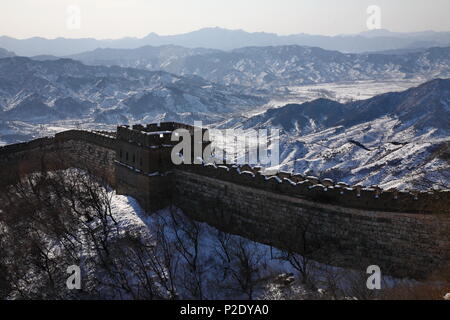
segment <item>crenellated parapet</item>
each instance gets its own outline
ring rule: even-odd
[[[113,149],[116,142],[116,136],[114,132],[100,131],[73,130],[68,130],[55,134],[55,142],[65,142],[71,140],[80,141],[84,141],[87,143],[92,143],[92,144],[111,149]]]
[[[324,179],[285,172],[266,175],[260,167],[228,165],[203,164],[205,165],[182,165],[177,170],[184,170],[230,182],[251,187],[328,204],[338,205],[345,207],[388,212],[400,212],[422,214],[450,214],[450,190],[430,191],[400,191],[396,189],[384,190],[377,186],[365,187],[361,185],[351,186],[341,182],[336,183],[330,179]]]
[[[114,162],[115,154],[115,146],[116,140],[114,132],[98,131],[70,130],[55,134],[55,137],[47,137],[33,140],[28,142],[0,147],[0,167],[1,183],[13,183],[18,180],[21,176],[34,172],[58,170],[70,168],[78,168],[89,171],[98,176],[103,178],[111,185],[115,184]]]
[[[37,148],[43,148],[47,146],[49,146],[55,143],[55,141],[54,137],[44,137],[42,138],[36,139],[26,142],[14,144],[3,146],[0,147],[0,156],[5,156],[12,155],[15,153],[21,152],[32,149]]]

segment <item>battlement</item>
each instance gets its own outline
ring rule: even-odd
[[[171,158],[171,152],[173,147],[179,141],[172,141],[172,137],[175,130],[182,129],[187,131],[191,137],[197,133],[203,136],[207,129],[197,127],[179,123],[169,122],[170,123],[148,124],[147,126],[139,125],[117,127],[116,146],[116,150],[117,160],[119,165],[132,168],[138,172],[145,174],[152,174],[156,172],[165,172],[169,171],[174,167]],[[209,142],[205,142],[202,148]],[[194,143],[193,138],[190,142]]]
[[[171,147],[177,143],[171,140],[172,134],[175,130],[182,129],[187,130],[190,135],[194,135],[194,130],[199,130],[204,134],[207,129],[197,127],[180,123],[172,122],[165,123],[155,123],[144,126],[139,124],[131,126],[126,125],[117,127],[117,139],[129,143],[147,147]]]
[[[64,132],[58,133],[53,137],[47,137],[34,140],[24,143],[9,145],[0,148],[0,168],[1,184],[8,184],[13,183],[18,180],[22,176],[33,172],[58,170],[70,168],[79,168],[90,172],[104,179],[111,185],[115,185],[114,161],[115,155],[115,147],[116,141],[114,132],[98,131],[69,130]]]
[[[49,147],[56,143],[59,143],[71,140],[79,140],[84,141],[106,147],[111,148],[111,143],[114,144],[116,139],[116,132],[98,131],[72,130],[62,132],[58,133],[53,137],[45,137],[32,140],[27,142],[15,144],[8,145],[0,147],[0,156],[5,155],[12,154],[20,152],[25,152],[29,150],[36,149],[42,149],[46,147]]]
[[[411,213],[420,214],[450,214],[450,190],[432,191],[402,191],[395,189],[384,190],[378,186],[364,187],[360,185],[350,186],[341,182],[336,183],[329,179],[320,180],[319,178],[284,172],[266,175],[260,167],[228,165],[203,164],[205,165],[181,165],[178,169],[250,187],[255,188],[321,203],[345,207],[374,211]]]
[[[21,143],[14,144],[3,146],[0,147],[0,155],[4,155],[13,154],[18,152],[22,152],[30,149],[37,148],[42,148],[42,147],[51,145],[56,142],[55,141],[54,137],[42,137],[44,138],[40,138],[33,140]]]
[[[85,142],[92,143],[104,147],[113,149],[116,141],[116,136],[114,132],[98,131],[73,130],[72,130],[65,131],[55,134],[55,139],[57,142],[61,142],[65,141],[74,140],[87,141]]]

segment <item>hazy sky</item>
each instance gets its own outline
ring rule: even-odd
[[[369,5],[378,5],[381,9],[381,26],[392,31],[421,31],[425,30],[450,31],[450,0],[272,0],[2,0],[0,4],[0,34],[20,38],[38,36],[50,38],[60,37],[90,37],[99,38],[142,37],[151,32],[165,35],[183,33],[206,27],[213,27],[217,26],[230,29],[243,29],[251,32],[262,31],[283,34],[303,33],[332,35],[347,33],[356,33],[367,30],[366,23],[368,16],[366,10]],[[80,19],[76,20],[70,19],[77,15],[67,7],[75,5],[81,10]]]

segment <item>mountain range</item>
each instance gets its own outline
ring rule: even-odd
[[[225,51],[206,49],[190,49],[171,45],[158,47],[147,46],[136,49],[99,49],[69,57],[91,65],[116,65],[151,70],[162,70],[180,75],[197,75],[210,81],[227,85],[231,84],[262,88],[272,87],[299,86],[307,84],[350,81],[404,79],[418,77],[428,80],[439,77],[450,77],[450,47],[438,47],[400,54],[346,54],[336,51],[330,51],[315,47],[292,46],[247,47],[229,51]]]
[[[88,66],[74,60],[66,59],[38,61],[23,57],[0,58],[0,120],[41,121],[76,118],[91,118],[99,122],[113,123],[133,121],[151,121],[156,117],[169,117],[174,119],[195,114],[198,119],[208,120],[222,114],[257,106],[265,102],[264,98],[247,95],[239,88],[212,83],[197,76],[178,76],[162,71],[150,71],[120,67]]]
[[[30,58],[17,56],[9,48],[0,50],[0,144],[24,141],[39,136],[51,134],[48,128],[58,131],[82,123],[84,128],[95,129],[101,128],[110,129],[118,124],[147,123],[162,120],[191,123],[195,120],[201,120],[212,127],[241,129],[280,128],[280,168],[355,184],[376,184],[383,187],[420,188],[419,180],[449,181],[444,172],[450,172],[450,79],[434,79],[450,77],[450,47],[416,48],[402,49],[380,53],[347,53],[297,45],[261,46],[244,47],[227,51],[216,49],[192,48],[173,45],[139,47],[134,49],[97,49],[62,58],[46,54]],[[314,84],[343,82],[354,84],[361,80],[381,81],[408,79],[424,81],[422,85],[400,92],[384,93],[369,99],[348,102],[320,99],[300,104],[282,102],[298,97],[298,101],[308,101],[291,93],[300,87]],[[385,39],[386,31],[356,36],[374,39]],[[275,100],[278,107],[267,109]]]
[[[194,49],[199,47],[223,50],[231,50],[243,47],[256,46],[270,46],[291,45],[312,46],[330,50],[335,50],[354,53],[412,48],[424,48],[438,46],[450,46],[450,32],[435,32],[431,31],[411,33],[398,33],[385,30],[374,30],[352,35],[344,35],[330,36],[301,34],[285,35],[278,35],[273,33],[257,32],[252,33],[241,30],[231,30],[215,27],[217,28],[206,28],[178,35],[159,35],[155,33],[151,33],[142,38],[134,38],[130,37],[113,40],[99,40],[91,38],[77,39],[58,38],[54,39],[47,39],[40,37],[36,37],[25,39],[17,39],[5,36],[0,36],[0,47],[4,48],[22,56],[48,55],[63,56],[76,54],[101,48],[137,48],[148,45],[154,46],[169,45],[176,45]]]
[[[332,100],[320,99],[301,104],[289,104],[278,108],[274,108],[249,118],[231,119],[220,126],[246,130],[251,129],[274,128],[280,129],[280,160],[282,169],[339,180],[349,183],[368,185],[379,185],[385,188],[393,187],[406,188],[424,188],[418,183],[427,180],[448,182],[450,169],[450,79],[436,79],[402,92],[385,93],[369,99],[341,104]]]

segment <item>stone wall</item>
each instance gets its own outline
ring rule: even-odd
[[[168,173],[163,175],[156,173],[150,175],[138,170],[134,170],[122,163],[116,162],[115,166],[116,180],[116,190],[117,194],[128,195],[134,197],[146,211],[153,212],[168,206],[170,204],[172,191],[170,181],[171,177]]]
[[[321,203],[248,185],[205,176],[191,171],[176,169],[173,178],[173,202],[192,218],[205,222],[223,231],[240,235],[259,242],[301,253],[306,253],[310,258],[339,266],[364,270],[370,265],[379,265],[384,273],[404,277],[423,278],[431,272],[450,266],[450,214],[427,215],[362,210]]]
[[[322,181],[313,177],[304,177],[281,172],[274,175],[266,176],[260,173],[260,169],[246,165],[242,167],[231,166],[199,165],[181,165],[176,169],[196,173],[203,176],[210,177],[254,188],[305,199],[326,204],[368,210],[415,213],[420,214],[443,214],[450,215],[450,190],[420,192],[391,190],[385,190],[375,187],[349,186],[335,183],[330,180]]]
[[[20,176],[34,171],[73,168],[81,168],[103,178],[121,194],[134,196],[147,211],[152,212],[173,203],[193,218],[207,223],[229,233],[238,234],[258,242],[306,254],[313,259],[345,267],[364,269],[371,264],[380,265],[384,273],[421,278],[431,272],[450,266],[450,191],[432,192],[403,192],[393,189],[384,191],[377,187],[349,186],[341,183],[282,172],[268,176],[262,175],[260,168],[245,166],[186,165],[174,166],[170,159],[171,148],[169,131],[182,127],[192,131],[192,127],[171,123],[157,125],[119,127],[117,133],[72,130],[60,133],[51,138],[44,138],[0,148],[0,177],[3,184],[14,182]]]
[[[19,177],[32,172],[73,168],[79,168],[89,171],[98,176],[105,179],[110,185],[115,186],[115,168],[114,164],[115,156],[115,141],[114,137],[99,133],[83,131],[72,130],[57,134],[53,137],[39,139],[24,143],[6,146],[0,148],[0,175],[2,178],[2,183],[7,184],[16,181]]]

